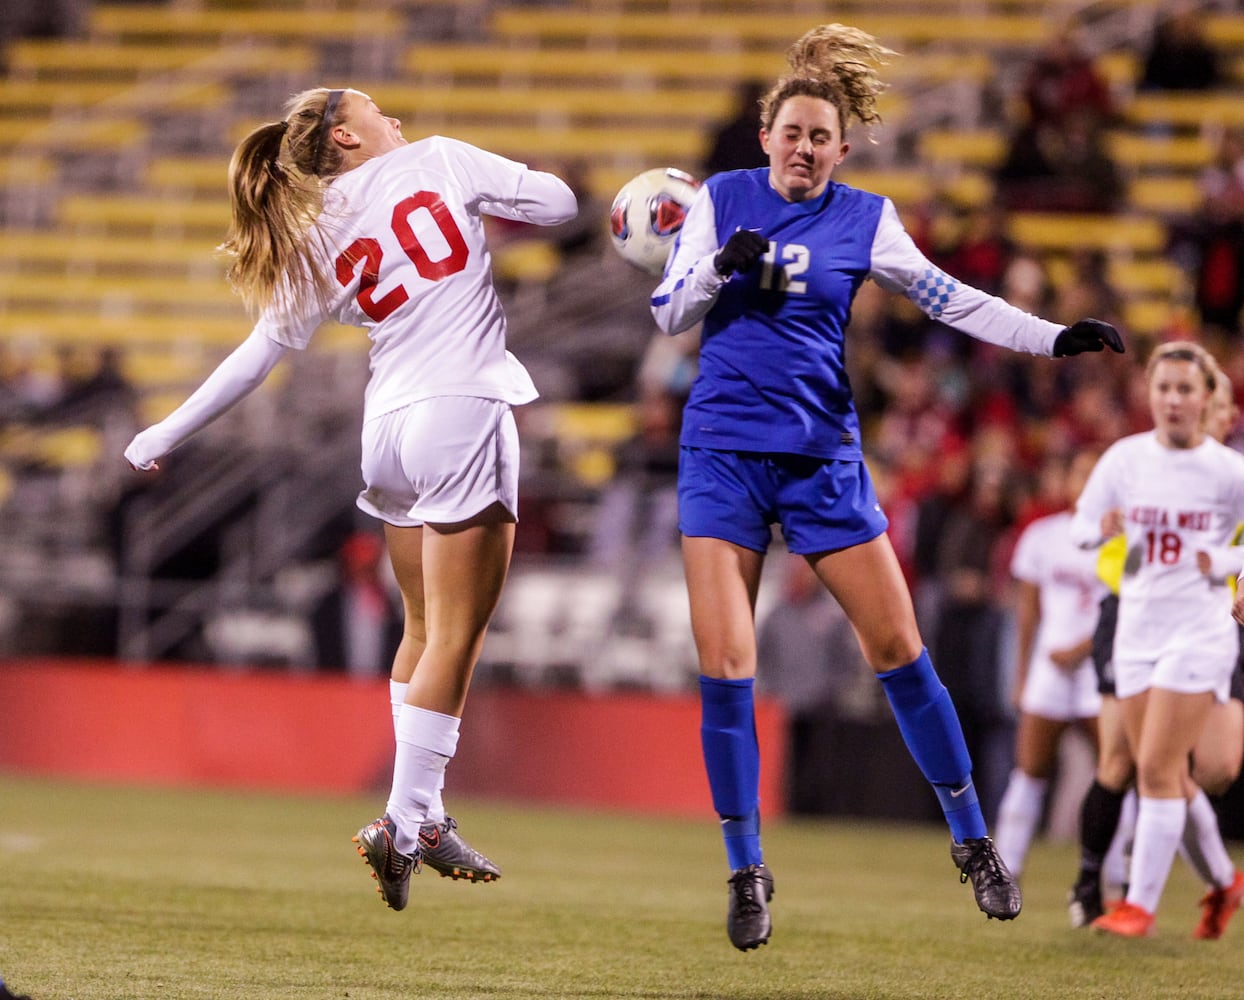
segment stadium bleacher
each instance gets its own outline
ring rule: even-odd
[[[786,45],[810,26],[827,18],[855,22],[901,53],[885,69],[884,125],[876,145],[859,136],[840,179],[886,194],[906,213],[942,197],[960,206],[989,204],[1008,133],[995,105],[1029,55],[1078,4],[1007,0],[827,4],[768,0],[596,0],[575,6],[479,0],[321,0],[312,16],[293,0],[201,0],[192,4],[121,3],[96,6],[84,38],[22,40],[9,47],[0,79],[0,121],[22,138],[1,159],[0,342],[45,355],[62,345],[109,344],[127,348],[126,367],[150,412],[160,411],[245,334],[249,319],[226,285],[214,250],[229,223],[225,171],[232,146],[258,122],[272,119],[290,92],[322,83],[358,86],[403,120],[408,136],[441,131],[540,166],[582,165],[589,193],[605,202],[635,172],[660,163],[697,171],[712,127],[729,112],[735,85],[780,74]],[[1105,217],[1016,214],[1007,230],[1017,243],[1044,256],[1056,281],[1063,280],[1070,251],[1090,245],[1105,250],[1133,335],[1156,337],[1187,310],[1187,276],[1166,257],[1166,225],[1199,209],[1198,172],[1211,161],[1219,129],[1244,126],[1244,17],[1214,10],[1206,19],[1210,37],[1225,55],[1233,81],[1219,92],[1194,96],[1135,92],[1139,31],[1149,23],[1151,4],[1117,4],[1120,28],[1100,53],[1100,64],[1121,102],[1122,116],[1109,132],[1109,149],[1126,173],[1128,197],[1123,213]],[[539,239],[497,248],[497,272],[509,289],[538,289],[556,278],[563,261]],[[541,330],[541,344],[577,333],[574,314],[537,295],[525,297],[517,326]],[[321,347],[361,355],[367,339],[335,328],[316,339]]]

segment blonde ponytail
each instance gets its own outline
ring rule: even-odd
[[[299,93],[287,104],[285,120],[260,125],[240,142],[229,164],[228,181],[231,197],[231,225],[220,251],[231,260],[226,275],[250,311],[258,312],[273,304],[293,306],[281,300],[285,294],[308,289],[324,304],[331,290],[331,277],[318,271],[311,232],[323,208],[324,182],[341,170],[342,158],[339,148],[327,136],[338,115],[332,96],[343,92],[317,88]]]

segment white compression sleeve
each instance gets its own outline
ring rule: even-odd
[[[193,394],[166,418],[136,435],[124,452],[125,459],[137,469],[150,469],[161,458],[229,409],[261,384],[288,349],[255,329],[243,343],[224,359]]]

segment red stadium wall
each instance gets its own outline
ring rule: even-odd
[[[128,667],[85,661],[31,660],[0,663],[0,770],[95,780],[312,792],[354,793],[387,789],[393,759],[387,683],[332,676],[229,671],[218,668]],[[449,774],[454,796],[495,798],[701,816],[712,810],[699,750],[699,707],[694,697],[533,692],[480,688],[470,695],[459,750]],[[763,762],[762,799],[770,816],[784,810],[785,722],[777,705],[762,701],[756,713]]]

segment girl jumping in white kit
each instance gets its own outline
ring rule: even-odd
[[[398,911],[407,904],[410,878],[422,861],[446,876],[489,882],[501,874],[494,864],[463,841],[440,800],[445,768],[454,751],[471,675],[508,569],[517,515],[518,439],[511,408],[538,395],[526,370],[505,348],[506,322],[493,284],[482,216],[491,215],[539,225],[555,225],[576,216],[576,196],[560,179],[452,139],[433,137],[407,144],[397,119],[385,115],[365,93],[315,88],[292,97],[283,120],[259,126],[239,143],[229,168],[233,221],[226,249],[232,254],[231,281],[259,318],[251,334],[171,416],[137,435],[124,454],[134,468],[146,469],[250,393],[290,349],[304,349],[319,324],[330,319],[365,329],[372,343],[362,429],[362,510],[384,522],[386,541],[404,603],[406,628],[392,668],[391,695],[397,744],[392,789],[385,813],[354,837],[386,903]]]

